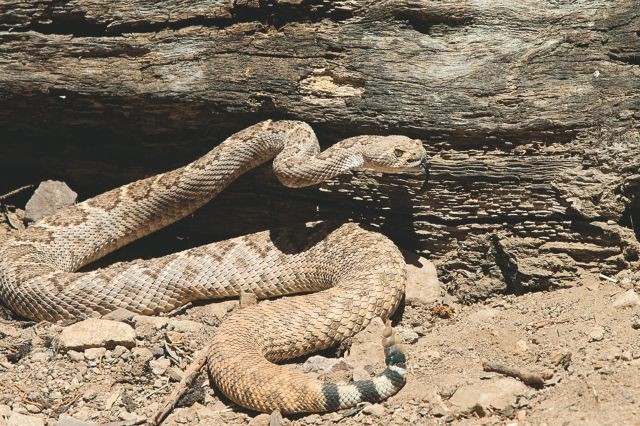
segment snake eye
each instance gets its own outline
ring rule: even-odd
[[[400,149],[397,149],[397,147],[394,151],[395,156],[397,157],[401,157],[404,153],[404,151]]]

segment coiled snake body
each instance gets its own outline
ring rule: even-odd
[[[311,128],[304,123],[291,121],[264,121],[233,135],[203,157],[182,168],[125,185],[78,204],[42,220],[0,245],[0,297],[12,310],[28,318],[53,321],[104,314],[120,308],[147,315],[170,311],[190,301],[235,296],[245,289],[262,298],[323,290],[317,293],[266,301],[235,313],[216,330],[208,362],[211,377],[222,392],[238,404],[254,410],[267,411],[278,409],[284,413],[329,411],[353,406],[362,401],[379,401],[397,392],[405,382],[405,358],[391,329],[387,327],[383,341],[388,366],[383,374],[370,380],[339,384],[321,381],[276,363],[336,345],[366,327],[374,317],[389,318],[403,294],[406,277],[404,260],[396,246],[385,237],[349,223],[341,226],[309,225],[290,230],[262,232],[196,248],[158,258],[119,263],[88,272],[75,272],[81,267],[129,243],[183,217],[212,199],[239,175],[274,157],[274,171],[285,186],[298,187],[313,185],[358,167],[387,172],[417,171],[427,163],[421,142],[400,136],[363,136],[347,139],[322,152]]]

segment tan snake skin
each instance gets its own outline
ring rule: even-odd
[[[389,172],[418,171],[427,158],[420,141],[400,136],[361,136],[344,140],[321,153],[316,136],[306,123],[291,121],[264,121],[233,135],[203,157],[179,169],[128,184],[78,204],[42,220],[0,246],[0,297],[15,312],[36,320],[78,319],[123,308],[146,315],[170,311],[191,301],[236,296],[243,290],[253,292],[261,298],[324,290],[317,293],[272,300],[239,311],[217,328],[208,360],[209,371],[216,385],[232,400],[245,407],[260,411],[280,410],[285,413],[329,411],[352,406],[362,401],[381,401],[399,390],[405,382],[405,358],[392,329],[387,329],[383,340],[388,366],[385,373],[368,381],[339,384],[320,381],[275,363],[330,347],[362,330],[377,316],[387,319],[396,308],[404,290],[406,272],[403,257],[393,243],[385,237],[350,223],[335,227],[325,224],[309,224],[286,230],[262,232],[187,250],[155,259],[124,262],[88,272],[76,272],[79,268],[137,239],[178,220],[209,201],[240,175],[274,157],[274,171],[282,183],[293,188],[312,185],[357,168]]]

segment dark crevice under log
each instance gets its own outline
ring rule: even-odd
[[[384,1],[240,1],[127,0],[118,2],[40,0],[36,2],[8,1],[0,6],[0,193],[48,178],[64,180],[84,198],[115,186],[179,166],[200,156],[233,132],[264,119],[297,119],[311,123],[325,147],[341,138],[364,133],[398,133],[423,139],[433,161],[433,180],[426,194],[418,194],[419,178],[355,173],[313,188],[294,190],[281,188],[267,165],[244,176],[212,203],[185,220],[114,255],[112,259],[151,256],[272,227],[315,220],[359,220],[388,235],[401,246],[436,259],[443,281],[464,300],[474,300],[494,291],[522,292],[572,284],[586,271],[613,275],[624,269],[638,269],[634,236],[640,235],[640,65],[640,5],[635,1],[541,2],[519,3],[406,0]]]

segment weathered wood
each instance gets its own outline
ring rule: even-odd
[[[451,288],[461,288],[487,278],[497,290],[521,291],[569,282],[584,268],[613,274],[636,263],[624,249],[629,243],[613,237],[592,223],[613,221],[607,226],[640,225],[640,136],[637,124],[640,107],[640,5],[635,1],[539,2],[441,2],[421,0],[376,1],[356,0],[229,1],[131,0],[117,2],[41,0],[33,3],[13,0],[0,3],[0,124],[2,131],[0,192],[45,178],[63,179],[84,196],[191,161],[231,133],[265,118],[294,118],[311,123],[325,146],[342,137],[365,133],[399,133],[424,139],[433,160],[433,182],[426,194],[417,194],[418,180],[410,176],[377,176],[359,173],[332,181],[316,189],[289,190],[281,188],[266,166],[241,179],[213,203],[145,247],[176,249],[175,235],[191,237],[176,246],[186,246],[294,222],[323,219],[360,220],[378,228],[405,247],[441,259],[441,273]]]

